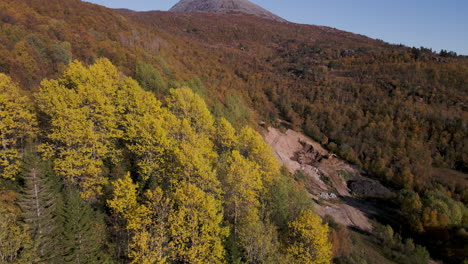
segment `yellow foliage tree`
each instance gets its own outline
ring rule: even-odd
[[[54,169],[57,174],[78,185],[81,189],[83,198],[94,198],[102,193],[102,187],[107,181],[102,169],[104,165],[104,159],[116,163],[119,159],[120,155],[119,151],[115,146],[117,139],[122,137],[122,131],[118,129],[119,116],[115,101],[119,89],[122,85],[120,75],[115,67],[106,59],[101,59],[88,68],[77,62],[73,62],[60,79],[43,81],[40,90],[37,95],[37,99],[40,109],[50,118],[50,130],[48,134],[48,143],[41,147],[46,155],[55,157],[54,164]]]
[[[232,224],[233,228],[232,239],[244,253],[244,258],[250,263],[274,263],[276,259],[278,248],[277,234],[273,225],[262,223],[260,216],[260,196],[263,192],[263,183],[261,175],[260,166],[256,163],[245,158],[235,149],[229,157],[222,178],[226,219]]]
[[[191,89],[187,87],[176,89],[171,89],[167,98],[167,104],[170,111],[178,118],[182,120],[188,120],[191,126],[195,131],[197,133],[204,133],[210,135],[213,133],[214,125],[214,120],[203,99],[192,91]]]
[[[127,143],[127,148],[135,155],[141,176],[145,181],[152,177],[160,178],[166,174],[170,165],[170,157],[176,143],[169,138],[168,128],[168,124],[177,122],[176,118],[169,113],[166,109],[160,107],[160,103],[153,94],[144,91],[138,86],[136,82],[130,81],[127,89],[120,92],[119,99],[122,103],[117,104],[121,107],[122,117],[122,125],[124,132],[124,138]]]
[[[238,139],[236,133],[236,131],[230,123],[225,118],[221,118],[217,121],[216,126],[216,132],[214,138],[215,144],[217,149],[219,153],[228,152],[230,152],[236,148],[238,144]]]
[[[244,218],[251,214],[258,215],[258,207],[260,204],[259,200],[260,192],[263,188],[259,167],[257,164],[246,159],[237,151],[233,151],[231,156],[228,161],[228,165],[224,177],[222,178],[226,213],[227,217],[234,223],[234,229],[236,229],[240,218]]]
[[[116,181],[112,183],[113,190],[113,194],[112,199],[107,201],[108,206],[118,215],[119,215],[126,219],[130,226],[139,224],[135,223],[133,217],[138,217],[135,214],[139,205],[137,200],[138,196],[137,190],[137,186],[132,180],[129,173],[127,173],[126,176],[121,179],[117,179]]]
[[[287,249],[287,252],[295,264],[327,264],[331,263],[332,255],[332,246],[328,239],[328,234],[329,230],[327,225],[322,225],[322,219],[312,211],[306,210],[294,221],[289,224],[290,230],[290,243],[291,243]]]
[[[162,190],[159,187],[153,190],[148,190],[145,194],[145,198],[146,200],[145,205],[147,209],[145,216],[146,220],[145,225],[141,226],[133,240],[134,241],[133,245],[138,245],[137,249],[144,249],[142,250],[134,250],[134,252],[142,252],[141,256],[146,256],[142,258],[137,257],[135,253],[129,255],[134,258],[134,263],[166,263],[169,254],[169,250],[167,246],[168,240],[168,218],[171,211],[171,202],[169,198],[165,197]],[[146,259],[146,262],[142,261],[138,259]],[[141,239],[142,236],[146,239]]]
[[[217,154],[214,149],[214,145],[205,133],[196,133],[187,119],[169,122],[169,136],[173,142],[175,142],[174,148],[169,161],[170,165],[169,172],[166,176],[166,182],[171,186],[175,187],[181,183],[191,183],[204,191],[215,194],[218,198],[220,194],[220,184],[215,171],[214,166],[217,158]]]
[[[17,201],[14,192],[0,190],[0,263],[32,263],[34,256],[33,243],[29,234],[24,225],[22,225],[20,221],[21,215],[20,209],[15,205]]]
[[[197,118],[202,118],[206,121],[212,119],[212,117],[203,101],[189,89],[172,90],[171,112],[166,108],[162,108],[160,103],[153,94],[143,91],[135,82],[127,81],[128,85],[120,93],[119,106],[123,106],[120,110],[123,114],[122,125],[128,149],[136,156],[140,174],[145,181],[152,178],[157,182],[172,186],[182,182],[191,182],[201,189],[215,193],[219,193],[219,182],[213,167],[217,156],[208,133],[214,129],[212,122],[201,124]],[[182,104],[177,106],[176,101]]]
[[[179,186],[172,195],[175,209],[171,213],[169,217],[169,222],[170,240],[169,245],[171,252],[172,260],[177,263],[192,263],[196,264],[213,263],[225,263],[225,254],[223,246],[223,241],[227,234],[227,229],[220,226],[223,218],[221,204],[214,196],[203,191],[194,185],[184,183]]]
[[[244,127],[239,134],[239,140],[240,150],[243,155],[247,158],[257,163],[260,167],[262,174],[262,178],[266,186],[270,186],[275,178],[277,178],[280,172],[280,168],[279,164],[276,159],[271,148],[267,145],[263,139],[260,134],[250,127]]]
[[[34,136],[37,129],[37,121],[33,109],[31,101],[21,93],[20,88],[6,75],[0,73],[0,173],[1,177],[9,179],[14,179],[16,175],[20,170],[22,154],[20,150],[24,142],[25,138]]]
[[[237,240],[244,253],[244,256],[248,263],[289,263],[287,262],[280,262],[280,260],[285,261],[280,254],[279,249],[278,234],[276,228],[273,224],[262,222],[256,215],[250,215],[252,216],[243,218],[238,229]]]
[[[213,167],[217,156],[212,143],[204,134],[197,134],[190,125],[187,120],[179,120],[169,113],[165,113],[161,116],[153,115],[135,116],[127,122],[128,147],[137,158],[137,163],[144,180],[148,180],[151,177],[155,178],[157,182],[174,187],[183,182],[189,182],[194,184],[205,191],[218,194],[220,193],[220,184]]]
[[[168,252],[166,245],[167,243],[167,220],[170,210],[170,203],[169,199],[165,198],[161,189],[157,188],[154,190],[148,190],[145,195],[146,202],[142,204],[138,203],[137,199],[138,195],[137,190],[137,185],[134,184],[128,173],[123,179],[119,179],[113,183],[114,190],[112,199],[107,201],[109,206],[117,216],[122,217],[126,222],[126,230],[130,233],[131,239],[130,239],[128,256],[132,259],[132,263],[144,264],[161,263],[166,263]]]
[[[146,115],[142,116],[136,116],[127,122],[127,126],[126,135],[129,140],[127,146],[130,151],[135,155],[140,174],[145,181],[153,177],[159,180],[168,172],[168,167],[170,167],[170,158],[174,150],[175,144],[168,136],[168,132],[161,125],[163,121],[156,116],[152,115]]]

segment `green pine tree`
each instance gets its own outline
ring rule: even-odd
[[[60,263],[60,251],[59,236],[60,228],[57,217],[57,203],[59,196],[56,188],[52,187],[52,182],[53,176],[50,167],[46,163],[41,161],[37,154],[33,153],[29,153],[25,159],[24,172],[23,174],[24,186],[19,202],[28,231],[30,233],[36,257],[34,263]]]
[[[66,195],[64,211],[63,210],[64,227],[63,235],[64,239],[63,243],[65,248],[64,250],[63,263],[74,263],[78,264],[83,263],[105,263],[107,260],[107,255],[103,249],[103,242],[105,242],[105,227],[101,217],[93,209],[90,205],[81,198],[79,192],[70,188],[69,188]]]

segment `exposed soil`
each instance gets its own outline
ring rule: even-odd
[[[294,174],[300,170],[305,177],[304,183],[312,198],[315,203],[316,212],[322,216],[329,215],[333,217],[338,223],[357,228],[365,231],[369,231],[373,228],[368,217],[369,216],[378,214],[380,209],[370,203],[355,198],[348,186],[348,180],[354,192],[358,192],[358,195],[365,194],[392,194],[388,190],[379,183],[362,176],[362,172],[356,167],[333,155],[319,144],[302,134],[288,128],[284,133],[278,129],[269,127],[264,136],[266,141],[273,149],[279,161]],[[336,195],[337,199],[322,199],[322,197],[328,197]]]

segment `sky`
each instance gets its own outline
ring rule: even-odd
[[[251,1],[288,20],[296,23],[327,26],[380,39],[393,44],[403,44],[407,46],[424,47],[431,48],[436,51],[443,49],[456,52],[459,54],[468,55],[468,0],[345,0],[251,0]],[[86,1],[114,8],[126,8],[138,11],[159,10],[166,11],[179,0],[88,0]]]

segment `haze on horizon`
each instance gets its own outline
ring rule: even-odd
[[[442,49],[456,52],[462,55],[468,55],[468,16],[468,1],[451,0],[443,1],[430,0],[426,1],[421,0],[405,1],[401,0],[389,1],[362,0],[358,1],[338,0],[331,1],[323,0],[291,0],[287,2],[276,0],[251,0],[251,1],[276,14],[292,22],[304,24],[323,25],[382,40],[395,44],[402,44],[412,47],[426,47],[438,52]],[[137,11],[159,10],[166,11],[179,1],[177,0],[160,0],[156,1],[140,0],[127,1],[123,0],[86,0],[86,1],[113,8],[125,8]]]

